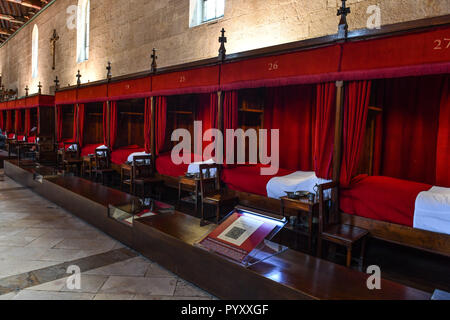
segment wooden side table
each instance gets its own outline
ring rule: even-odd
[[[313,229],[313,219],[314,215],[318,213],[319,207],[319,202],[311,202],[307,199],[301,199],[297,200],[295,199],[291,199],[286,196],[281,198],[281,215],[285,217],[294,216],[291,214],[287,214],[285,208],[296,210],[298,218],[301,213],[306,213],[308,218],[308,229],[295,228],[293,231],[297,233],[302,234],[308,237],[308,251],[310,252],[312,251]]]
[[[84,177],[87,171],[89,174],[89,179],[92,179],[92,170],[94,166],[95,161],[95,157],[91,156],[83,156],[82,159],[82,174],[80,174]]]

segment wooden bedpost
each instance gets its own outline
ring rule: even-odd
[[[155,164],[156,158],[156,130],[155,125],[156,121],[155,108],[155,100],[153,96],[150,99],[151,107],[151,150],[152,164],[154,172],[156,172],[156,162]]]
[[[222,132],[223,130],[223,95],[222,91],[218,91],[217,94],[218,98],[217,119],[217,129]],[[224,135],[225,137],[225,133],[223,133]]]
[[[74,107],[75,108],[74,112],[74,116],[76,116],[76,133],[75,142],[79,144],[79,132],[80,128],[79,113],[79,105],[77,102]]]
[[[110,101],[108,100],[105,102],[107,103],[106,114],[107,112],[106,117],[107,121],[106,122],[106,138],[107,146],[110,150],[112,152],[113,145],[112,147],[111,144],[110,136],[111,120],[111,114]]]
[[[339,204],[339,185],[341,169],[342,157],[342,125],[343,117],[344,95],[344,81],[336,81],[336,108],[335,131],[334,149],[333,156],[333,180],[337,185],[338,187],[332,190],[332,200],[333,202],[332,215],[330,218],[331,221],[336,222],[338,221]]]

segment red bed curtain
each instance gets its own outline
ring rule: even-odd
[[[11,133],[12,130],[13,132],[12,114],[12,111],[7,111],[6,126],[6,131],[8,134]]]
[[[223,127],[224,131],[228,129],[237,129],[238,125],[238,91],[228,91],[224,93],[223,116]],[[224,132],[225,137],[226,132]]]
[[[154,97],[155,101],[155,132],[156,152],[157,156],[161,152],[165,142],[166,127],[167,117],[167,97],[163,96],[157,96],[159,97]]]
[[[442,92],[442,96],[440,106],[440,111],[439,126],[437,147],[436,164],[436,184],[439,186],[450,187],[450,83],[449,76],[446,76],[445,81]]]
[[[210,99],[210,120],[211,128],[218,128],[218,96],[216,92],[212,92],[214,93],[210,93],[209,97]]]
[[[16,134],[23,133],[22,122],[22,115],[21,110],[16,110],[15,113],[16,114],[15,119],[15,128]]]
[[[0,110],[0,129],[3,131],[5,131],[5,125],[4,116],[4,112]]]
[[[355,174],[363,147],[368,111],[371,88],[371,81],[352,81],[347,83],[345,90],[345,95],[343,115],[343,135],[342,158],[340,182],[344,187],[349,185],[354,174]]]
[[[108,138],[107,129],[107,123],[108,119],[107,108],[107,104],[106,100],[103,104],[103,143],[106,147],[107,143],[107,136]]]
[[[264,127],[267,129],[279,129],[280,136],[279,145],[280,167],[284,169],[293,170],[309,171],[313,169],[313,148],[315,113],[315,86],[311,85],[300,85],[296,86],[292,86],[268,88],[264,116]]]
[[[150,99],[146,98],[145,101],[144,122],[144,126],[145,150],[146,154],[151,152],[151,103]]]
[[[109,134],[110,142],[110,149],[112,150],[114,149],[117,137],[118,121],[118,112],[117,103],[118,102],[114,101],[110,103],[110,136]]]
[[[63,124],[63,117],[62,106],[56,106],[57,120],[57,141],[60,142],[62,141],[62,134],[63,128],[62,130]]]
[[[315,127],[314,150],[314,169],[318,177],[324,179],[332,179],[333,155],[335,128],[336,104],[336,86],[334,82],[322,83],[317,85],[316,102],[316,116]]]
[[[436,149],[440,155],[438,148],[439,116],[441,105],[444,82],[444,76],[429,76],[427,77],[416,77],[384,80],[385,93],[384,93],[382,133],[383,138],[382,151],[377,157],[381,157],[381,175],[424,183],[432,185],[436,183],[437,161]],[[448,161],[446,165],[448,172]]]
[[[26,109],[25,112],[25,126],[24,131],[25,135],[29,135],[32,128],[31,127],[31,109]]]
[[[78,110],[79,124],[79,135],[78,135],[80,147],[81,149],[84,145],[84,132],[85,114],[85,105],[83,104],[79,104]]]

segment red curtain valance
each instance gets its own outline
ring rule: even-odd
[[[13,101],[9,101],[5,102],[4,106],[4,110],[14,110],[16,107],[16,100],[11,100]]]
[[[341,68],[342,76],[342,80],[357,80],[425,75],[430,74],[446,73],[450,72],[450,48],[448,48],[450,42],[449,27],[445,27],[422,32],[371,40],[365,40],[354,42],[345,43],[343,46],[343,56]]]
[[[68,104],[72,104],[76,103],[77,99],[77,89],[75,88],[73,89],[61,91],[57,91],[55,94],[55,104],[58,105]]]
[[[27,107],[26,98],[24,98],[16,100],[15,108],[18,109],[23,109]]]
[[[143,78],[110,83],[108,89],[108,95],[110,100],[122,100],[127,99],[148,97],[150,95],[151,87],[151,77],[147,77]]]
[[[28,108],[32,108],[41,106],[45,106],[49,107],[55,105],[55,98],[54,96],[46,95],[34,95],[36,96],[31,96],[26,98],[26,107]]]
[[[337,74],[341,51],[339,44],[330,46],[281,55],[251,59],[222,65],[221,78],[221,89],[226,90],[267,86],[281,86],[297,84],[316,83],[337,80]]]
[[[214,66],[212,67],[206,67],[200,68],[177,72],[166,73],[157,75],[152,78],[152,96],[157,96],[196,93],[206,93],[216,91],[218,90],[219,72],[219,66]]]
[[[108,88],[107,84],[104,84],[100,85],[96,85],[79,88],[78,91],[77,101],[80,103],[99,102],[108,100]]]

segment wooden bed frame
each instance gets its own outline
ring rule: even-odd
[[[385,241],[445,256],[450,257],[450,235],[432,232],[413,228],[401,225],[370,219],[348,214],[340,212],[340,221],[343,223],[363,228],[369,231],[371,237]],[[249,207],[275,213],[280,213],[281,202],[277,199],[274,199],[259,195],[233,190],[234,194],[239,198],[239,204]],[[164,175],[158,175],[165,183],[166,187],[178,188],[178,178]]]

